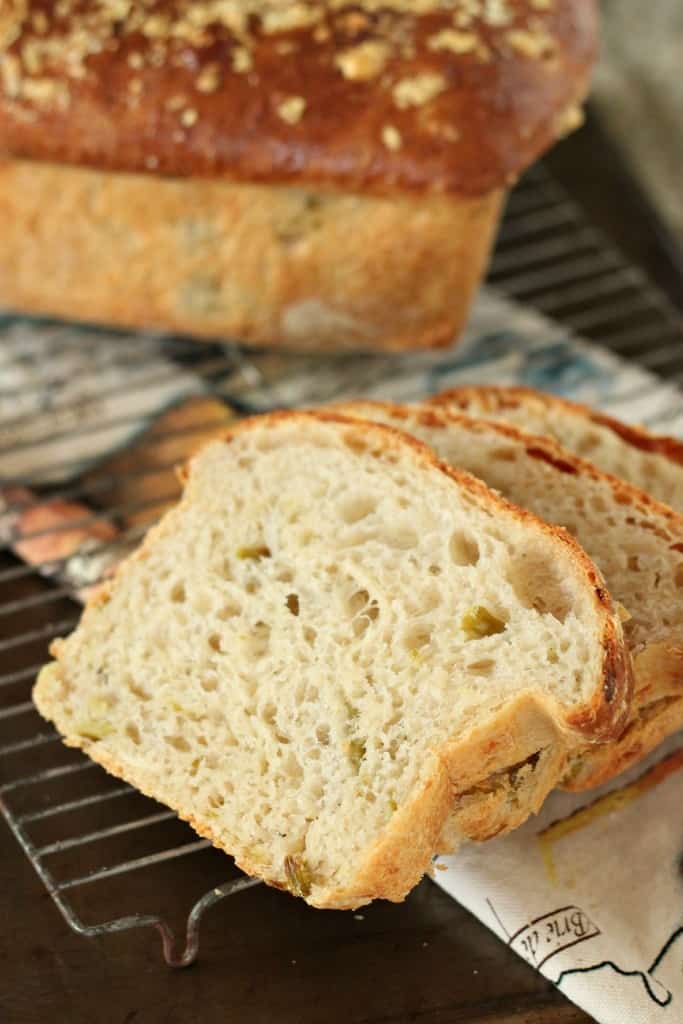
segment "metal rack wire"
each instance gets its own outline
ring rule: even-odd
[[[179,948],[166,919],[157,913],[110,914],[98,896],[105,886],[116,907],[135,876],[202,856],[209,846],[172,814],[113,779],[81,755],[63,747],[54,731],[35,714],[29,692],[52,638],[70,631],[79,616],[73,593],[89,585],[139,538],[147,526],[134,527],[113,537],[91,535],[75,577],[72,557],[54,556],[28,564],[17,557],[16,517],[44,507],[46,500],[83,504],[83,516],[61,526],[53,521],[24,528],[21,540],[34,542],[117,521],[132,508],[101,501],[121,480],[114,474],[93,481],[83,474],[85,446],[119,447],[152,418],[164,398],[204,394],[204,386],[240,411],[248,393],[251,409],[288,404],[288,379],[311,359],[245,352],[233,345],[197,345],[178,338],[128,337],[109,344],[108,333],[46,322],[16,325],[7,318],[3,329],[22,332],[21,359],[0,364],[0,540],[7,548],[0,558],[0,811],[65,919],[74,930],[90,937],[139,927],[155,927],[161,934],[165,959],[171,965],[184,966],[196,959],[202,914],[217,902],[257,883],[238,874],[201,895],[189,912],[183,948]],[[683,319],[637,268],[630,265],[585,220],[581,211],[541,165],[525,177],[511,197],[488,279],[492,286],[674,382],[683,383]],[[347,356],[321,361],[309,400],[327,400],[352,389],[360,374],[365,386],[382,379],[407,357],[368,356],[362,360]],[[38,384],[31,374],[32,339],[40,338],[40,361],[54,359],[55,373],[43,373]],[[167,431],[161,442],[210,429],[211,420]],[[140,501],[136,510],[154,514],[173,493]],[[77,379],[85,336],[89,347],[89,381]],[[662,410],[655,425],[662,430],[682,410],[678,399],[676,408]],[[122,365],[136,370],[134,386],[119,373]],[[139,477],[168,468],[164,463],[137,471]],[[227,872],[225,859],[217,854],[213,869]],[[51,408],[43,405],[47,380]],[[3,403],[12,403],[10,415],[2,416]],[[85,892],[84,911],[76,898]]]

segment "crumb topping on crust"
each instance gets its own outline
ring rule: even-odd
[[[362,123],[365,150],[417,152],[438,145],[455,153],[443,161],[455,163],[462,148],[475,146],[489,105],[501,119],[508,107],[514,123],[532,112],[531,89],[546,93],[542,127],[550,134],[557,123],[570,123],[561,113],[580,104],[594,47],[594,0],[356,0],[122,0],[4,0],[0,5],[0,145],[11,153],[20,145],[4,138],[3,120],[19,124],[39,123],[52,112],[104,110],[113,125],[144,122],[150,136],[130,170],[166,163],[169,155],[152,150],[152,131],[184,144],[195,135],[207,161],[223,102],[229,111],[230,131],[238,107],[276,133],[289,129],[297,139],[303,129],[323,138],[320,123],[345,111]],[[179,82],[187,102],[174,110],[168,103],[171,77]],[[517,134],[523,139],[535,135],[536,123]],[[174,113],[167,132],[162,114]],[[379,111],[376,118],[367,110],[370,104]],[[439,188],[458,187],[443,181]]]

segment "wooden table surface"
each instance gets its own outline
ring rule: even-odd
[[[359,914],[314,911],[293,898],[261,886],[231,898],[209,911],[202,924],[200,961],[192,968],[174,972],[163,964],[158,935],[147,929],[92,940],[77,935],[66,925],[4,823],[0,822],[0,877],[3,889],[0,934],[0,1021],[4,1024],[263,1024],[503,1024],[585,1024],[589,1019],[430,881],[424,881],[403,905],[377,904]],[[588,207],[592,216],[680,302],[681,289],[674,256],[619,173],[600,167],[600,137],[592,127],[560,146],[552,159],[553,170]],[[121,906],[122,880],[108,881],[104,897],[112,916],[135,909],[160,910],[171,901],[176,910],[222,879],[227,860],[214,850],[186,859],[184,872],[157,870],[140,874],[126,898],[145,906]],[[15,630],[40,626],[40,614],[24,615],[3,626]],[[74,614],[67,602],[61,611]]]

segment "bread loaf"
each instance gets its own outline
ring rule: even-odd
[[[472,419],[443,405],[393,406],[383,403],[359,402],[339,406],[341,412],[401,427],[428,444],[449,464],[472,472],[501,494],[548,521],[569,530],[602,571],[613,599],[619,602],[635,670],[634,707],[620,742],[572,755],[564,782],[566,788],[583,789],[604,782],[640,759],[683,723],[683,517],[630,485],[577,458],[550,439],[532,435],[506,423]],[[487,404],[482,389],[479,410]]]
[[[72,745],[176,811],[202,834],[233,855],[242,868],[321,907],[355,907],[379,897],[400,901],[425,872],[435,851],[464,834],[444,831],[456,796],[480,790],[480,811],[487,821],[490,792],[506,778],[521,789],[510,802],[511,823],[528,815],[553,785],[566,755],[591,740],[606,740],[620,728],[628,700],[629,674],[619,622],[597,570],[569,536],[508,505],[479,482],[438,462],[430,450],[398,431],[323,414],[283,413],[242,422],[221,441],[210,442],[189,464],[184,495],[86,610],[77,631],[51,648],[56,660],[42,671],[33,694],[38,707]],[[472,813],[462,819],[476,838],[482,822]]]
[[[8,0],[0,12],[0,195],[0,303],[19,309],[130,326],[165,328],[206,337],[235,337],[248,343],[307,348],[409,348],[447,344],[461,326],[486,262],[504,194],[523,170],[561,135],[578,124],[596,46],[596,0],[505,0],[475,4],[452,0],[364,0],[353,5],[342,0],[167,0],[72,4],[54,0]]]

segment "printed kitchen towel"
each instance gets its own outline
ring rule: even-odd
[[[472,844],[437,863],[436,882],[499,936],[510,948],[557,985],[564,994],[602,1024],[679,1024],[683,1019],[683,734],[679,734],[638,766],[601,789],[582,795],[555,793],[547,801],[539,815],[512,834],[479,846]]]

